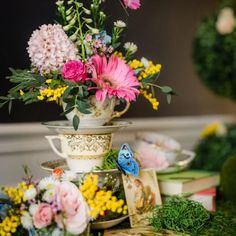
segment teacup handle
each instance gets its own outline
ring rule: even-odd
[[[126,104],[125,108],[121,111],[114,111],[112,115],[111,119],[115,118],[119,118],[120,117],[127,112],[130,107],[131,103],[130,105],[130,102],[126,102]]]
[[[67,158],[67,155],[64,153],[59,151],[54,144],[54,142],[52,141],[59,139],[57,140],[61,140],[62,139],[58,136],[55,136],[51,135],[49,136],[45,136],[45,137],[48,141],[53,151],[59,156],[63,158]]]

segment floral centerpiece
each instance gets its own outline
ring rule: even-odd
[[[63,104],[64,112],[73,123],[75,129],[77,129],[84,116],[98,116],[102,110],[113,111],[116,104],[123,101],[128,104],[135,101],[138,95],[142,95],[151,103],[154,110],[158,109],[159,102],[155,96],[155,87],[166,93],[169,102],[173,93],[171,88],[167,86],[162,87],[156,84],[156,80],[160,74],[161,68],[161,64],[155,64],[151,61],[144,58],[140,60],[133,57],[137,50],[137,46],[131,42],[122,43],[121,36],[127,24],[119,19],[114,23],[111,32],[106,31],[107,16],[103,10],[105,2],[104,0],[91,0],[89,4],[84,4],[78,0],[57,0],[56,4],[59,17],[57,24],[41,25],[39,29],[35,30],[29,40],[27,49],[31,63],[31,69],[19,70],[11,69],[12,74],[8,78],[11,82],[17,85],[10,89],[7,96],[1,98],[1,106],[8,103],[10,109],[13,100],[18,100],[22,101],[26,104],[43,101],[48,102],[55,102],[60,105]],[[135,10],[140,7],[140,0],[122,0],[121,3],[124,9],[130,9]],[[108,118],[102,120],[98,125],[102,125],[114,117],[111,112]],[[99,106],[101,110],[93,112],[93,107]]]
[[[27,178],[16,187],[3,187],[4,197],[0,198],[0,235],[38,235],[67,236],[84,234],[89,236],[89,222],[109,220],[123,215],[127,215],[127,207],[125,204],[125,199],[122,195],[121,187],[117,187],[117,180],[110,176],[102,178],[95,174],[91,174],[85,175],[81,181],[76,180],[75,174],[71,172],[64,172],[60,169],[56,169],[52,176],[46,177],[37,182],[32,180],[31,176],[27,173]]]

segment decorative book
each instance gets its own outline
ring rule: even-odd
[[[213,172],[194,170],[189,170],[191,171],[186,171],[178,173],[168,174],[162,175],[158,175],[159,184],[160,188],[160,191],[162,195],[176,195],[186,193],[195,193],[209,188],[218,186],[220,182],[220,178],[219,173]]]

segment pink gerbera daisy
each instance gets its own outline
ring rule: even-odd
[[[93,67],[94,67],[92,75],[93,76],[92,81],[97,84],[96,99],[102,102],[106,99],[107,95],[109,98],[116,97],[120,99],[124,99],[129,102],[136,100],[136,96],[139,94],[139,90],[136,88],[140,85],[134,74],[134,71],[121,59],[113,55],[111,56],[109,60],[104,56],[96,55],[92,57]]]

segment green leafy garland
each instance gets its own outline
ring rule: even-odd
[[[215,93],[221,96],[227,97],[233,100],[236,100],[236,34],[236,27],[230,34],[221,34],[217,31],[216,26],[217,19],[220,12],[224,7],[231,7],[235,11],[235,2],[232,0],[225,0],[227,1],[222,1],[218,9],[211,15],[203,19],[198,30],[194,43],[193,50],[193,59],[196,66],[196,70],[200,76],[201,81],[211,90]]]

